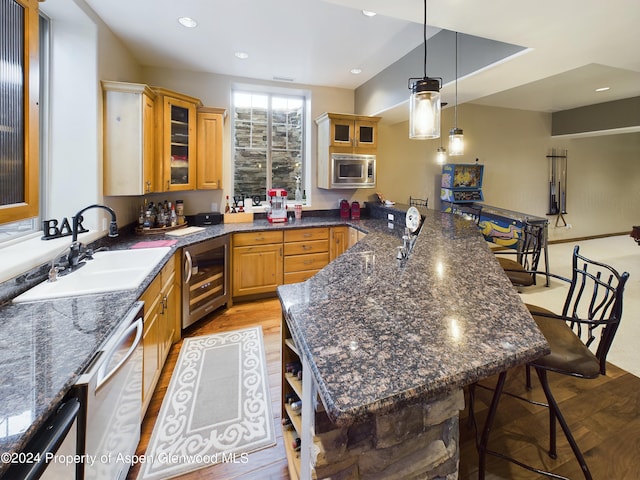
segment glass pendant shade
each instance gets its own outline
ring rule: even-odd
[[[463,130],[456,127],[450,130],[449,141],[449,155],[454,156],[459,156],[464,154],[464,141]]]
[[[441,98],[439,90],[440,86],[440,82],[436,79],[426,77],[416,81],[411,88],[410,107],[410,139],[431,139],[440,137]]]
[[[447,160],[447,156],[446,149],[441,146],[437,148],[437,152],[436,159],[438,165],[443,165],[445,164]]]

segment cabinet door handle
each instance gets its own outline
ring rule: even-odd
[[[185,250],[184,252],[185,256],[185,262],[184,267],[185,279],[183,283],[188,284],[191,278],[192,274],[192,259],[189,251]]]
[[[311,233],[306,233],[302,235],[304,236],[302,237],[307,238],[311,237],[314,235]]]
[[[306,251],[307,250],[313,249],[311,248],[313,247],[308,245],[304,245],[303,244],[302,249]]]
[[[160,301],[160,305],[161,309],[159,313],[162,315],[164,315],[166,307],[165,301],[166,297],[161,297]]]
[[[310,265],[314,263],[313,260],[305,260],[304,263],[304,265]]]

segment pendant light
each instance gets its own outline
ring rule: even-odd
[[[433,78],[427,77],[426,71],[427,67],[427,1],[424,0],[424,22],[423,26],[424,46],[424,76],[421,78],[409,78],[408,83],[411,91],[410,104],[409,135],[411,139],[431,139],[440,137],[440,118],[441,108],[440,91],[442,82],[442,78]]]
[[[437,149],[436,161],[438,165],[443,165],[447,163],[447,155],[446,150],[441,144]]]
[[[463,130],[457,127],[457,121],[458,93],[458,32],[456,32],[455,37],[455,96],[454,119],[454,128],[450,129],[449,140],[449,155],[454,156],[459,156],[464,154],[464,143]]]

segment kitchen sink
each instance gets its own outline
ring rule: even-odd
[[[137,289],[157,265],[170,251],[170,247],[160,247],[158,248],[145,248],[125,250],[103,251],[95,253],[92,260],[86,260],[85,265],[66,275],[59,276],[57,280],[52,282],[46,281],[39,284],[13,299],[13,303],[18,303],[116,291]]]

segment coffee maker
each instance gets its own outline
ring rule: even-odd
[[[280,188],[276,188],[274,189],[269,189],[267,192],[269,208],[268,207],[267,218],[270,223],[287,222],[286,202],[287,200],[287,191]]]

